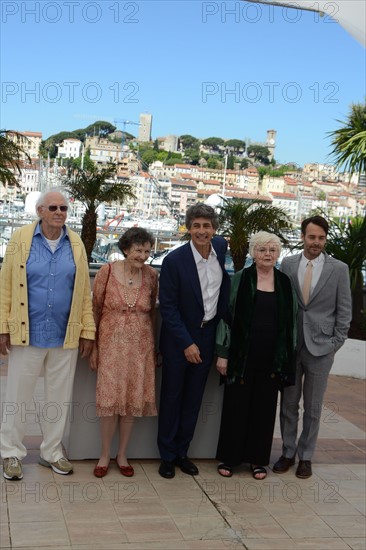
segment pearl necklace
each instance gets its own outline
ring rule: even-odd
[[[124,286],[124,296],[127,307],[130,309],[134,308],[136,305],[138,298],[141,285],[141,271],[139,271],[138,276],[138,285],[135,290],[135,295],[133,300],[131,304],[128,300],[126,286]],[[131,277],[128,280],[128,285],[132,285],[133,281]],[[125,273],[125,268],[124,271]]]
[[[126,287],[124,287],[124,297],[128,308],[131,309],[135,307],[138,299],[140,288],[140,286],[138,286],[135,291],[135,296],[133,301],[131,304],[128,300],[126,289]]]

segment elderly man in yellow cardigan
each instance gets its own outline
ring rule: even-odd
[[[95,331],[92,309],[88,264],[85,249],[79,236],[65,225],[68,207],[67,199],[61,192],[49,191],[39,197],[36,208],[39,220],[16,231],[8,245],[0,273],[0,354],[9,353],[7,388],[0,435],[1,455],[3,459],[3,476],[9,480],[23,479],[22,460],[28,452],[22,442],[25,434],[27,412],[32,410],[31,403],[37,380],[41,372],[44,371],[45,405],[42,409],[43,433],[39,463],[59,474],[70,474],[74,466],[64,457],[61,443],[71,402],[75,369],[79,350],[82,357],[87,357],[91,352]]]

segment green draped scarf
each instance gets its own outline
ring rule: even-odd
[[[232,284],[232,293],[230,301],[231,320],[221,321],[221,326],[218,327],[217,340],[217,354],[221,357],[228,357],[228,363],[227,382],[233,382],[237,377],[243,379],[249,350],[251,329],[257,288],[257,272],[255,264],[235,274]],[[272,371],[278,379],[281,386],[293,385],[295,381],[296,316],[297,312],[297,300],[288,277],[277,269],[274,269],[274,282],[277,304],[277,332]]]

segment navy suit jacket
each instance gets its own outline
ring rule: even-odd
[[[167,255],[162,265],[159,284],[159,296],[162,325],[160,340],[160,350],[163,354],[172,355],[183,354],[184,349],[199,341],[202,321],[204,317],[204,308],[199,278],[196,264],[189,242]],[[223,272],[223,276],[217,308],[217,312],[214,320],[216,324],[226,311],[228,305],[230,289],[230,279],[225,269],[225,256],[227,249],[227,241],[221,237],[213,237],[212,244]]]

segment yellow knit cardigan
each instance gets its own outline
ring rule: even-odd
[[[29,346],[29,338],[28,295],[27,288],[26,265],[34,232],[38,221],[21,228],[15,232],[7,247],[0,274],[0,334],[10,334],[10,341],[12,345]],[[93,317],[88,264],[84,246],[79,236],[74,231],[67,229],[76,268],[75,280],[71,306],[63,348],[68,349],[78,348],[80,338],[94,340],[95,332],[95,325]]]

